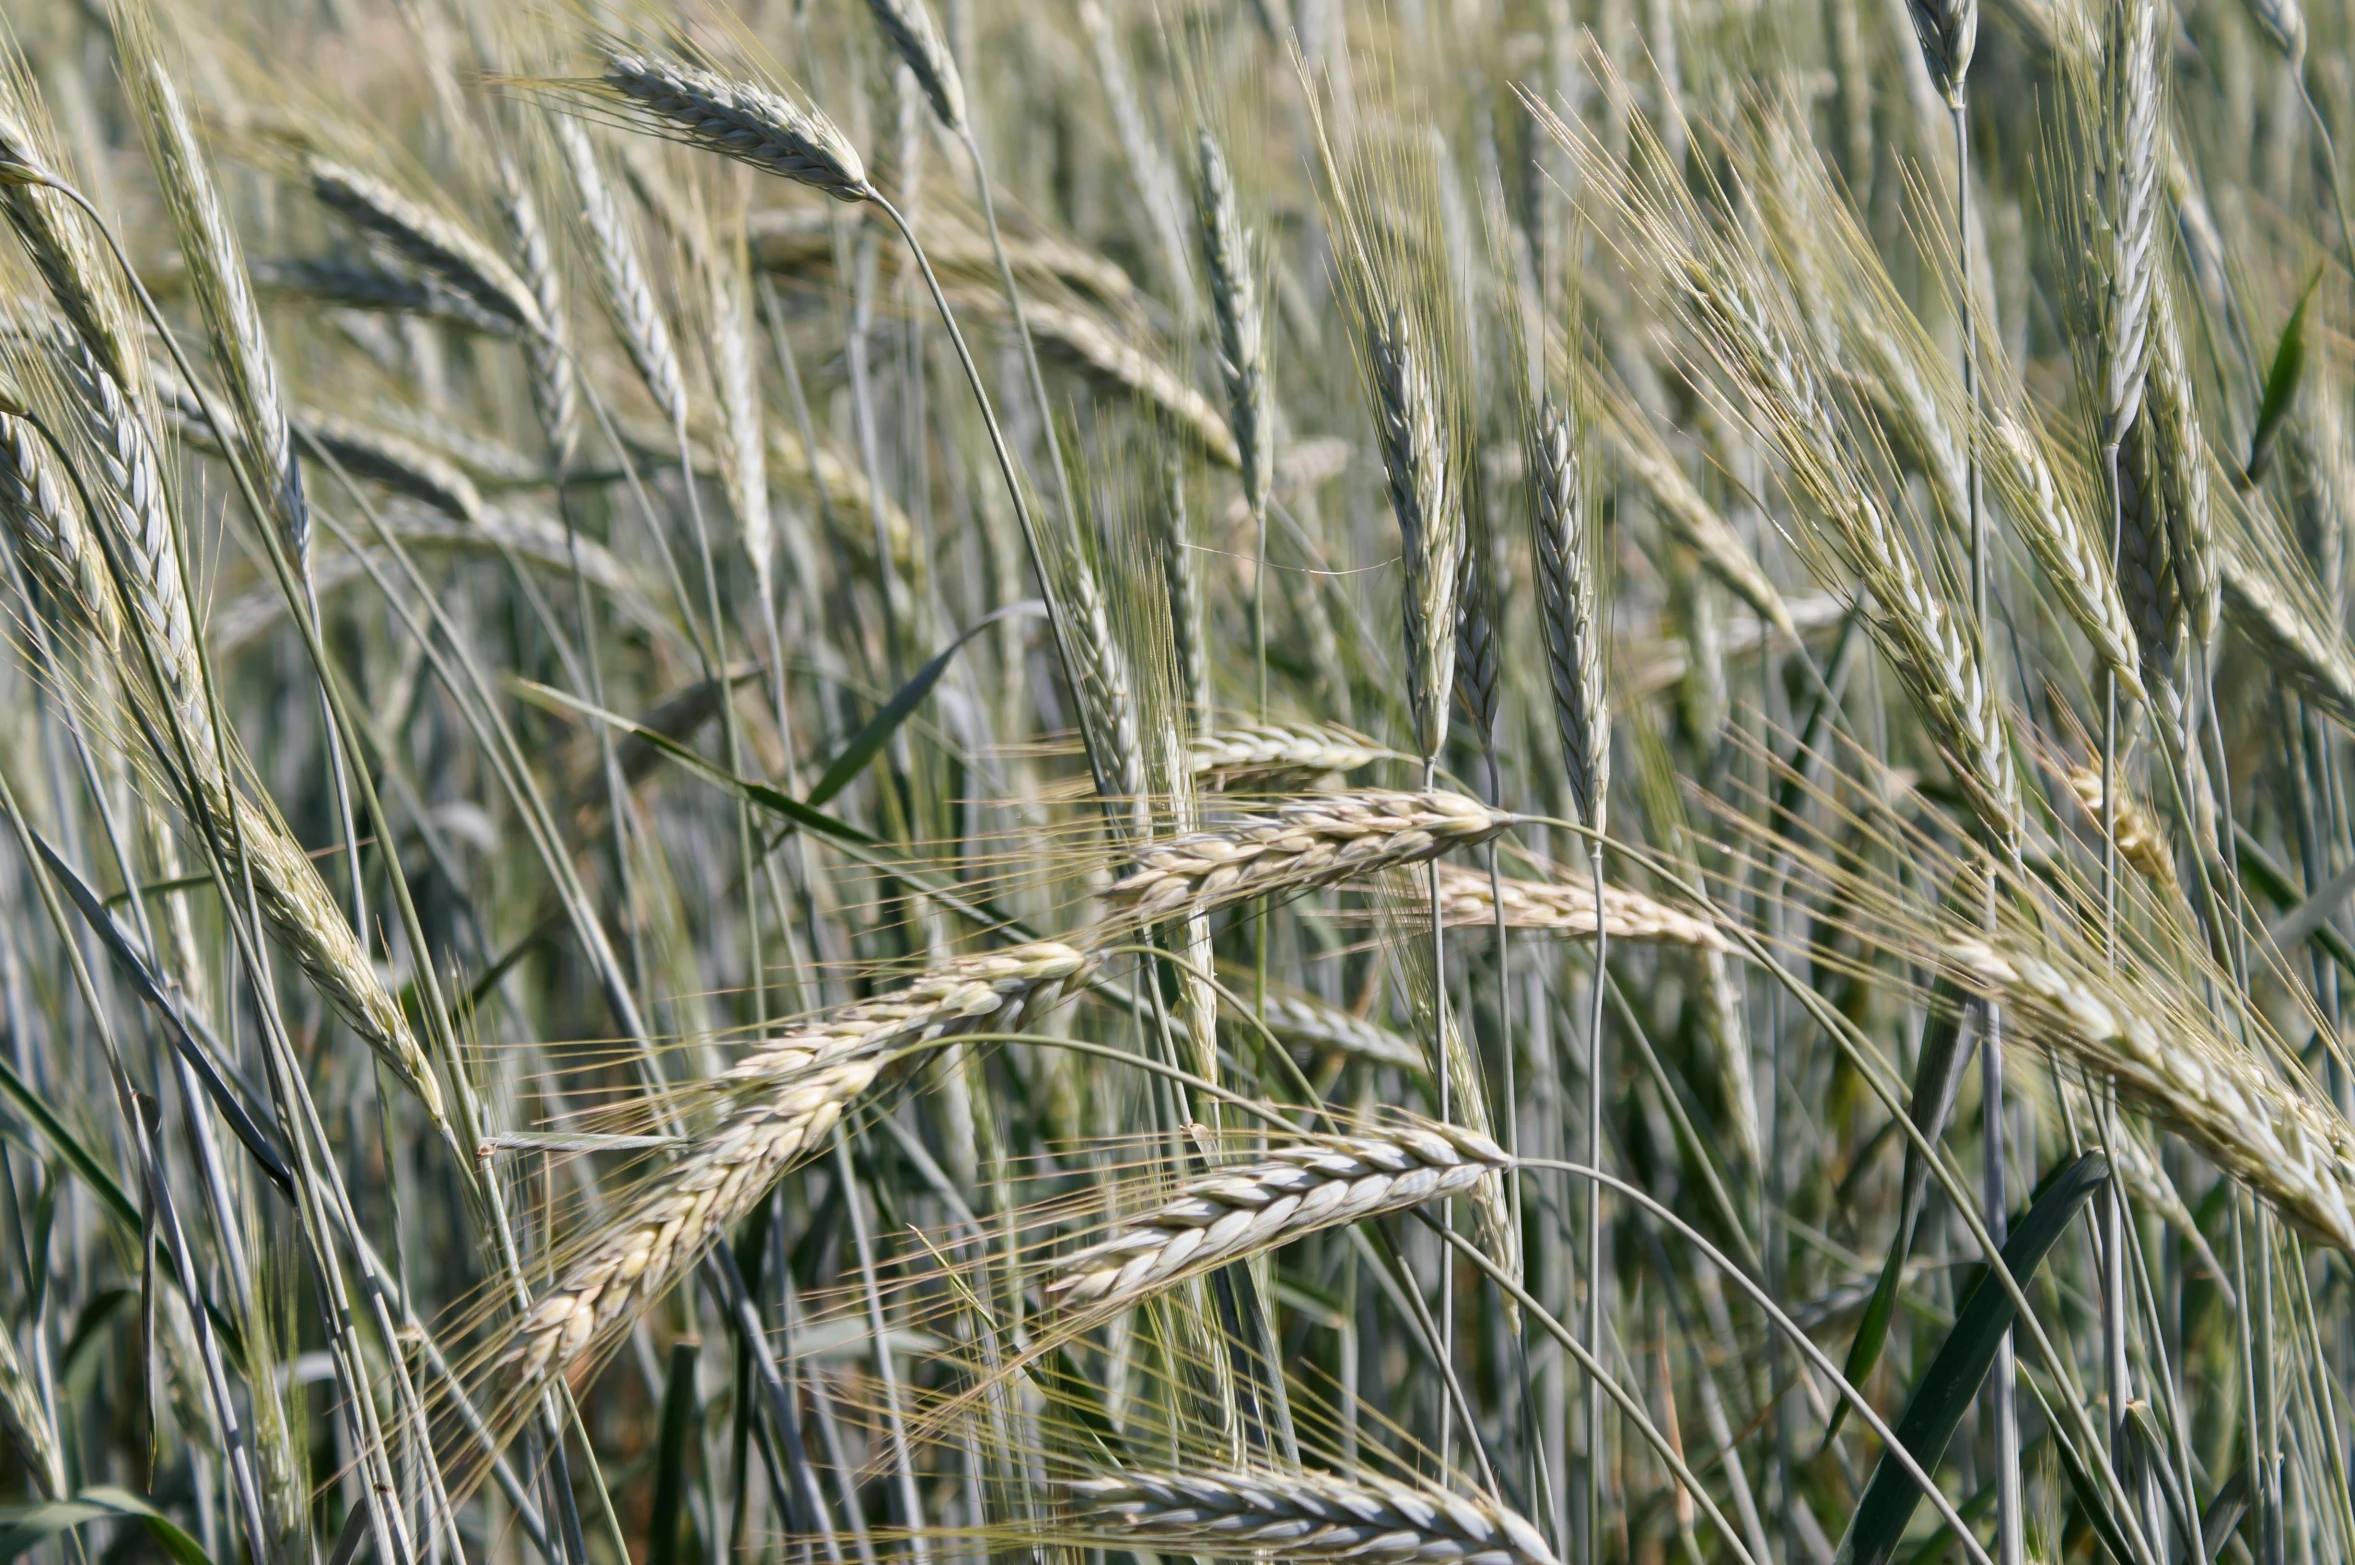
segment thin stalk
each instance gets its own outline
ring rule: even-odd
[[[1594,963],[1587,1021],[1586,1145],[1589,1160],[1596,1169],[1601,1166],[1603,1133],[1603,1011],[1607,980],[1608,932],[1598,911]],[[1587,1559],[1600,1558],[1604,1422],[1603,1387],[1595,1367],[1588,1363],[1584,1402],[1587,1445],[1585,1503]],[[1602,1180],[1589,1176],[1586,1188],[1585,1216],[1587,1304],[1585,1326],[1586,1349],[1599,1360],[1604,1342]],[[1604,907],[1604,848],[1600,837],[1589,840],[1589,858],[1597,909]]]

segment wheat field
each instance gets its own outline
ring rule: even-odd
[[[996,1565],[1252,1559],[1386,1565],[2348,1565],[2355,1560],[2355,748],[2355,233],[2346,213],[2355,13],[2296,0],[818,0],[813,0],[14,0],[0,39],[0,1560],[208,1565]]]

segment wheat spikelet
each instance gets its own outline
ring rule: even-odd
[[[1557,727],[1572,795],[1581,821],[1597,832],[1605,830],[1610,767],[1610,722],[1603,686],[1600,645],[1579,453],[1571,420],[1561,408],[1541,408],[1530,436],[1529,465],[1533,537],[1547,665]]]
[[[1909,0],[1908,7],[1931,78],[1949,104],[1959,107],[1963,101],[1967,71],[1974,53],[1978,18],[1976,0]]]
[[[650,130],[695,148],[741,161],[759,170],[811,186],[845,202],[861,202],[873,195],[860,154],[825,115],[758,84],[733,79],[676,58],[617,51],[609,56],[601,81]]]
[[[1372,1565],[1556,1565],[1553,1553],[1535,1527],[1507,1509],[1442,1491],[1416,1488],[1369,1475],[1346,1480],[1313,1471],[1207,1471],[1182,1473],[1131,1471],[1079,1481],[1070,1487],[1087,1515],[1117,1542],[1165,1552],[1348,1561]]]
[[[52,1501],[66,1496],[67,1476],[59,1437],[37,1388],[18,1354],[13,1331],[0,1328],[0,1431],[7,1435],[38,1492]]]
[[[1392,508],[1400,530],[1406,581],[1403,594],[1411,703],[1418,742],[1425,762],[1434,761],[1444,748],[1455,665],[1453,647],[1464,525],[1428,365],[1406,311],[1393,307],[1372,334],[1368,355],[1375,397],[1376,424]]]
[[[2217,1166],[2319,1241],[2355,1254],[2355,1127],[2311,1092],[2286,1082],[2242,1047],[2199,1026],[2192,1008],[2142,1009],[2137,991],[2064,959],[1973,939],[1948,940],[1942,954],[1964,980],[2001,1003],[2017,1038],[2052,1048],[2072,1061],[2090,1079],[2113,1078],[2121,1096],[2175,1129]]]
[[[2155,887],[2172,894],[2179,885],[2163,828],[2138,801],[2121,788],[2115,815],[2115,839],[2119,855]],[[2095,766],[2077,766],[2066,774],[2067,784],[2098,830],[2105,816],[2102,770]]]
[[[870,11],[878,27],[913,76],[942,125],[953,134],[962,134],[966,127],[966,110],[961,78],[954,59],[940,35],[926,0],[868,0]]]
[[[1417,1124],[1381,1137],[1337,1137],[1274,1150],[1269,1157],[1185,1181],[1171,1200],[1121,1226],[1113,1235],[1062,1260],[1044,1293],[1066,1309],[1130,1304],[1186,1278],[1265,1252],[1309,1233],[1415,1207],[1472,1189],[1513,1160],[1483,1134],[1451,1126]]]
[[[92,630],[102,647],[114,648],[120,629],[117,596],[78,500],[58,470],[45,443],[25,418],[0,415],[0,525],[5,525],[23,561],[68,616]]]
[[[1205,453],[1225,469],[1240,470],[1242,458],[1233,430],[1210,402],[1170,366],[1158,360],[1089,313],[1040,300],[1024,300],[1023,319],[1041,349],[1098,384],[1132,396],[1156,412],[1175,429],[1193,438]],[[986,296],[960,297],[960,303],[972,306],[976,313],[1001,313],[1000,307]]]
[[[1270,722],[1199,734],[1188,743],[1188,764],[1193,775],[1213,791],[1284,793],[1314,788],[1336,774],[1353,771],[1396,753],[1353,731],[1333,724],[1274,724]]]
[[[626,351],[667,424],[676,429],[685,419],[684,379],[668,324],[647,280],[636,242],[628,232],[588,134],[570,117],[558,115],[553,122],[579,205],[579,214],[590,239],[605,306]]]
[[[316,198],[373,233],[493,314],[509,320],[526,333],[537,333],[544,327],[536,297],[515,271],[485,242],[453,220],[404,194],[386,181],[339,160],[315,152],[306,155],[304,169]]]
[[[1418,1075],[1428,1075],[1429,1065],[1422,1047],[1413,1040],[1351,1012],[1327,1005],[1306,994],[1270,987],[1261,1019],[1277,1040],[1289,1048],[1302,1053],[1328,1051],[1373,1064],[1389,1066]]]
[[[1476,740],[1484,751],[1494,749],[1504,674],[1499,617],[1502,605],[1497,589],[1494,541],[1486,519],[1486,511],[1475,492],[1466,505],[1466,542],[1460,558],[1457,597],[1455,693],[1460,707],[1469,720]]]
[[[1610,940],[1679,945],[1726,954],[1737,948],[1712,921],[1679,911],[1632,889],[1605,884],[1601,925]],[[1597,928],[1593,886],[1574,877],[1556,882],[1537,882],[1513,878],[1500,881],[1506,927],[1592,938]],[[1448,925],[1494,924],[1498,902],[1486,873],[1443,864],[1440,868],[1441,915]]]
[[[604,1225],[525,1314],[500,1362],[523,1380],[561,1371],[661,1296],[720,1234],[752,1208],[793,1164],[814,1148],[885,1071],[911,1054],[968,1034],[1008,1031],[1086,978],[1094,959],[1066,944],[1043,942],[944,964],[884,996],[838,1009],[767,1039],[715,1081],[721,1107],[716,1124],[622,1214]]]
[[[123,584],[127,608],[139,619],[156,650],[165,701],[189,734],[209,734],[210,726],[194,632],[160,466],[149,431],[122,386],[85,344],[61,344],[58,361],[96,462],[91,498],[101,514],[91,519],[121,550],[131,578]]]
[[[1504,830],[1515,818],[1457,793],[1431,788],[1413,793],[1369,791],[1320,796],[1148,847],[1138,854],[1134,869],[1107,891],[1108,901],[1142,922],[1157,922],[1184,912],[1204,912],[1260,896],[1276,897],[1393,867],[1422,862],[1458,847],[1477,845]]]
[[[2063,608],[2091,644],[2099,660],[2116,676],[2118,693],[2133,702],[2147,699],[2140,678],[2135,627],[2108,561],[2108,551],[2089,535],[2075,507],[2065,500],[2041,439],[2017,416],[1998,411],[1990,423],[1990,472],[2005,495],[2017,532],[2058,594]]]
[[[1269,419],[1265,333],[1250,255],[1251,237],[1242,224],[1230,171],[1216,138],[1207,129],[1198,134],[1197,228],[1219,334],[1220,370],[1228,393],[1229,412],[1246,506],[1255,512],[1267,503],[1274,483],[1273,439]]]

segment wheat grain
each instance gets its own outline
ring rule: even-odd
[[[1643,488],[1660,522],[1701,560],[1702,564],[1765,620],[1795,642],[1799,635],[1786,602],[1732,527],[1706,499],[1666,449],[1644,414],[1615,397],[1605,404],[1610,414],[1597,426],[1621,467]]]
[[[1157,922],[1184,912],[1205,912],[1259,896],[1277,897],[1395,867],[1422,862],[1456,848],[1484,842],[1508,827],[1515,817],[1450,791],[1431,789],[1411,793],[1364,791],[1321,796],[1144,848],[1132,871],[1107,891],[1108,901],[1141,922]]]
[[[1169,1552],[1315,1560],[1344,1560],[1373,1565],[1555,1565],[1554,1554],[1534,1527],[1507,1509],[1445,1492],[1416,1488],[1369,1475],[1347,1480],[1312,1471],[1207,1471],[1181,1473],[1130,1471],[1078,1481],[1070,1487],[1089,1515],[1115,1542]]]
[[[122,32],[138,62],[131,73],[134,93],[146,108],[143,125],[216,366],[254,468],[257,483],[297,565],[308,559],[310,522],[274,360],[242,254],[179,95],[146,34],[143,11],[131,11],[142,22]]]
[[[325,256],[276,259],[250,263],[249,274],[257,290],[367,312],[412,315],[488,335],[513,336],[518,328],[509,317],[486,310],[469,295],[456,290],[434,275],[415,275],[343,257]]]
[[[531,188],[511,158],[499,159],[501,207],[522,278],[532,295],[541,329],[525,335],[523,344],[536,414],[558,468],[568,467],[580,439],[580,399],[577,372],[567,338],[562,285],[550,239]]]
[[[713,1082],[721,1104],[717,1123],[620,1215],[597,1232],[526,1312],[500,1362],[524,1380],[562,1371],[660,1297],[720,1234],[752,1208],[793,1164],[812,1150],[886,1071],[915,1052],[943,1045],[962,1035],[1013,1030],[1092,972],[1093,958],[1067,945],[1045,942],[951,962],[886,995],[836,1010],[765,1041]]]
[[[873,195],[860,154],[825,114],[756,83],[729,78],[677,58],[616,51],[609,56],[601,83],[656,133],[812,187],[845,202],[861,202]]]
[[[2355,723],[2355,655],[2345,645],[2344,637],[2313,621],[2256,560],[2228,550],[2222,557],[2219,578],[2225,606],[2231,622],[2283,676],[2294,682],[2304,695],[2344,723]]]
[[[1737,948],[1710,920],[1680,911],[1630,888],[1604,886],[1602,928],[1610,940],[1679,945],[1726,954]],[[1505,877],[1500,884],[1505,925],[1510,928],[1592,938],[1598,930],[1593,886],[1574,878],[1546,883]],[[1498,900],[1485,873],[1442,864],[1439,883],[1442,917],[1448,925],[1487,925],[1495,923]]]
[[[1268,1251],[1312,1232],[1408,1209],[1469,1191],[1513,1160],[1485,1136],[1456,1127],[1418,1124],[1377,1137],[1336,1137],[1274,1150],[1268,1157],[1185,1181],[1171,1200],[1120,1226],[1111,1236],[1062,1260],[1044,1293],[1067,1309],[1127,1305],[1191,1276]]]

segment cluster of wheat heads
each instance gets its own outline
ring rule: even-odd
[[[2355,1078],[2341,990],[2355,974],[2355,648],[2345,613],[2355,472],[2349,17],[2280,0],[734,0],[518,7],[480,0],[17,0],[0,30],[0,1553],[225,1565],[585,1565],[1104,1557],[1545,1564],[2355,1564]]]

